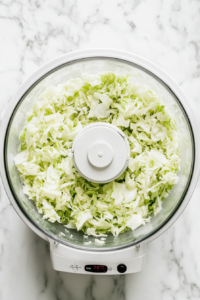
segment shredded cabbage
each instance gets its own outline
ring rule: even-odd
[[[85,234],[95,236],[106,236],[109,232],[116,236],[127,230],[133,230],[149,221],[152,213],[156,214],[161,210],[163,201],[169,194],[173,186],[178,180],[177,172],[179,168],[180,161],[179,138],[175,121],[167,110],[159,96],[152,90],[145,86],[134,84],[128,75],[123,76],[112,73],[105,73],[96,76],[85,74],[81,78],[71,79],[64,83],[57,86],[49,86],[41,95],[27,114],[25,125],[20,134],[20,141],[19,152],[14,159],[23,184],[23,192],[35,202],[38,210],[47,221],[63,223],[66,228],[82,230]],[[120,128],[126,136],[130,145],[131,153],[128,167],[122,175],[114,181],[107,184],[100,184],[89,182],[78,173],[73,164],[71,151],[74,138],[83,127],[91,123],[100,121],[110,123]],[[96,243],[100,245],[104,242],[96,239]]]

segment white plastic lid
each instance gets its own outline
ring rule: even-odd
[[[88,125],[79,132],[74,141],[72,148],[74,164],[78,172],[85,178],[89,181],[100,183],[106,183],[112,181],[120,176],[124,172],[127,167],[130,155],[130,151],[129,144],[124,134],[120,129],[113,125],[107,123],[99,122]]]

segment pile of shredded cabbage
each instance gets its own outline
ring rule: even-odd
[[[148,87],[132,83],[129,75],[124,76],[111,73],[105,73],[95,76],[84,74],[81,78],[71,79],[64,83],[57,86],[49,86],[34,104],[30,112],[28,112],[24,127],[20,134],[20,141],[19,152],[14,159],[23,183],[23,192],[34,201],[39,212],[49,221],[63,223],[66,227],[81,230],[88,235],[96,236],[111,233],[116,236],[126,230],[135,229],[149,220],[152,213],[157,214],[161,209],[163,200],[167,197],[173,186],[178,180],[177,172],[179,168],[180,161],[179,138],[175,121],[167,110],[159,96]],[[91,123],[100,121],[110,123],[120,128],[126,136],[130,145],[131,155],[127,169],[118,179],[107,184],[100,184],[89,182],[78,173],[73,164],[71,148],[74,138],[83,127]]]

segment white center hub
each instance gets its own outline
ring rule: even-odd
[[[106,142],[102,141],[98,141],[100,142],[96,142],[91,145],[88,150],[88,158],[90,163],[95,167],[99,168],[103,168],[107,166],[112,162],[113,158],[113,150],[111,146]]]
[[[130,154],[130,150],[128,142],[124,134],[120,129],[113,125],[106,123],[94,123],[85,127],[79,132],[74,141],[72,149],[73,155],[74,164],[78,172],[85,178],[89,181],[101,183],[104,183],[112,181],[120,176],[124,172],[127,167]]]

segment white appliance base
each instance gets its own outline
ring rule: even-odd
[[[114,275],[127,274],[139,272],[144,268],[145,261],[146,255],[146,243],[120,250],[99,252],[101,251],[87,251],[81,250],[66,246],[62,244],[57,244],[52,240],[50,240],[50,249],[52,264],[54,269],[58,271],[73,273],[85,274],[92,275]]]

